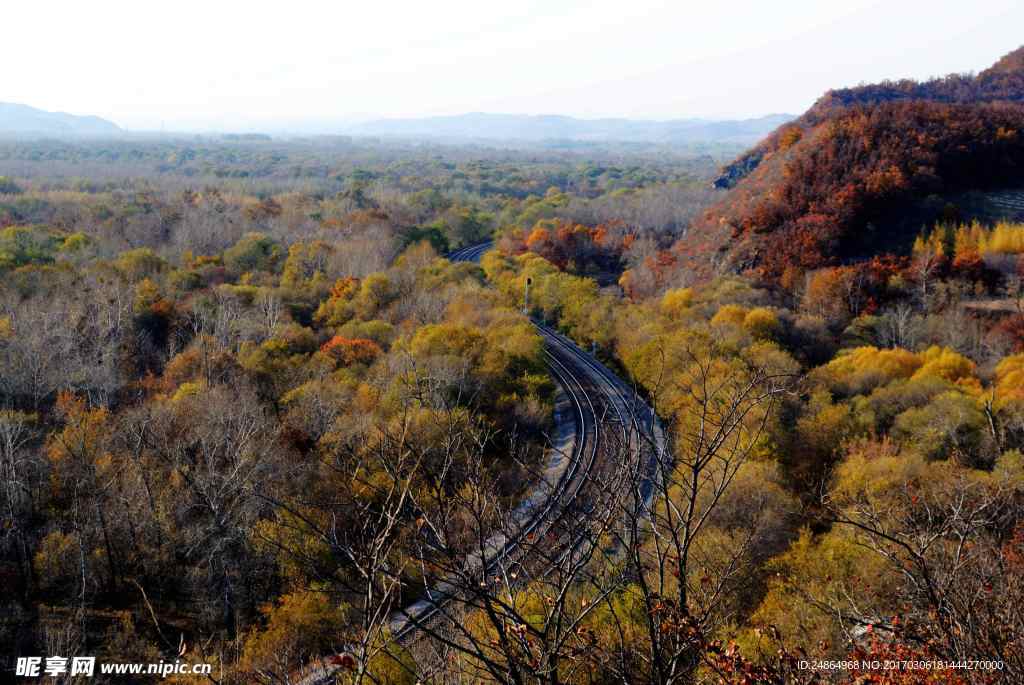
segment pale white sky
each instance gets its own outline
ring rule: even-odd
[[[138,0],[6,0],[3,8],[5,69],[0,81],[0,100],[49,109],[104,116],[130,129],[271,129],[352,118],[453,114],[473,111],[630,118],[745,117],[777,112],[800,113],[828,88],[906,76],[920,78],[952,72],[980,70],[1024,42],[1024,4],[1019,0],[677,0],[669,3],[652,0],[336,0],[332,1]]]

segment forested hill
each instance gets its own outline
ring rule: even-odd
[[[954,195],[963,191],[1014,188],[1024,185],[1024,47],[976,76],[958,75],[922,82],[903,80],[828,92],[800,118],[775,130],[768,138],[725,168],[715,185],[731,189],[674,248],[681,263],[701,270],[712,264],[719,270],[752,270],[773,280],[787,271],[801,271],[889,251],[904,252],[923,225],[945,216],[959,219]]]
[[[115,123],[95,116],[80,116],[59,112],[49,112],[21,104],[0,102],[0,136],[36,136],[40,135],[61,137],[66,136],[92,136],[115,135],[122,131]]]
[[[862,104],[869,105],[898,100],[925,100],[937,102],[966,104],[984,102],[1024,102],[1024,46],[1004,57],[988,69],[976,75],[964,74],[955,74],[922,82],[906,79],[830,91],[817,102],[806,116],[822,116],[835,107]]]

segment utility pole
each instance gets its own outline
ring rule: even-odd
[[[532,278],[528,277],[526,280],[526,283],[524,295],[524,300],[523,313],[529,317],[529,292],[530,286],[532,282]]]

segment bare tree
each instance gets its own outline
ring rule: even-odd
[[[267,486],[256,489],[260,497],[273,507],[275,527],[286,535],[261,536],[262,541],[302,569],[308,581],[327,588],[330,600],[348,606],[346,628],[335,638],[337,654],[312,661],[296,673],[294,657],[282,660],[276,669],[261,671],[260,675],[266,682],[315,682],[342,669],[352,683],[384,682],[374,666],[392,659],[396,668],[407,668],[389,634],[391,617],[403,598],[403,584],[410,560],[402,551],[407,542],[413,487],[420,481],[424,455],[399,435],[384,435],[369,450],[358,441],[344,442],[308,465],[326,486],[283,493]],[[311,554],[310,549],[324,550],[326,558]]]
[[[925,249],[915,254],[912,264],[912,272],[918,287],[917,294],[919,306],[926,311],[931,307],[932,292],[930,288],[935,275],[940,265],[940,259],[934,249]]]
[[[910,305],[901,302],[895,307],[885,312],[881,317],[880,338],[885,347],[914,349],[917,343],[918,331],[918,322]]]
[[[277,327],[282,323],[284,311],[280,297],[269,291],[265,291],[260,294],[256,302],[262,325],[263,332],[266,337],[272,336]]]
[[[1024,675],[1024,646],[1019,638],[1024,632],[1024,587],[1021,583],[1024,561],[1020,548],[1024,542],[1024,519],[1020,505],[1019,484],[1004,476],[985,481],[961,475],[946,483],[909,483],[885,501],[868,497],[851,502],[825,501],[836,525],[847,528],[866,552],[883,558],[898,580],[899,595],[889,615],[864,614],[845,606],[841,610],[824,601],[854,643],[868,625],[888,639],[943,659],[999,659],[1005,664],[1001,675],[1014,682]]]
[[[41,474],[41,464],[37,454],[29,447],[36,433],[32,416],[10,410],[0,410],[0,484],[4,517],[9,523],[0,530],[0,551],[12,550],[19,566],[20,576],[26,580],[26,592],[31,591],[32,570],[29,523],[35,507],[35,494]]]
[[[276,473],[286,478],[288,472],[277,460],[287,461],[287,454],[276,445],[277,429],[269,422],[266,412],[247,388],[214,386],[195,397],[184,398],[175,406],[140,409],[136,417],[139,448],[145,460],[166,475],[164,481],[153,487],[160,531],[172,539],[157,542],[159,548],[173,541],[174,551],[188,572],[176,580],[207,601],[203,611],[208,625],[217,625],[229,636],[233,636],[238,614],[252,611],[258,578],[249,538],[260,513],[260,501],[253,492],[257,484]]]
[[[629,601],[608,607],[616,626],[625,626],[638,618],[642,621],[639,638],[624,629],[616,631],[615,655],[603,659],[603,667],[612,673],[614,682],[639,682],[637,674],[642,673],[641,681],[666,684],[690,682],[699,664],[709,662],[709,635],[731,618],[732,597],[738,593],[759,560],[756,544],[771,523],[762,514],[763,503],[755,501],[744,515],[745,525],[735,528],[729,550],[702,543],[738,473],[748,461],[764,431],[776,399],[784,392],[790,376],[754,367],[735,366],[724,374],[713,356],[701,350],[664,350],[663,380],[649,379],[648,387],[657,388],[654,399],[672,393],[686,410],[677,417],[673,448],[666,442],[648,444],[649,475],[637,477],[621,514],[629,526],[624,542],[628,551]],[[621,607],[640,605],[634,616],[625,615]]]

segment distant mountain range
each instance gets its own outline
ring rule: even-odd
[[[597,119],[581,119],[565,116],[470,113],[462,115],[418,118],[376,120],[350,126],[343,132],[350,135],[404,138],[427,138],[443,140],[487,140],[528,141],[566,140],[600,142],[614,141],[668,143],[719,142],[752,143],[758,141],[777,127],[795,118],[790,114],[775,114],[753,119],[727,120],[685,119],[661,121],[613,118]]]
[[[425,139],[453,143],[477,141],[539,142],[560,141],[586,142],[689,143],[715,142],[741,144],[756,144],[777,127],[794,119],[794,115],[774,114],[758,118],[736,120],[681,119],[660,121],[616,118],[582,119],[567,116],[470,113],[463,115],[396,119],[381,119],[352,123],[292,126],[281,130],[308,134],[339,134],[352,136],[403,139]],[[103,137],[128,133],[112,122],[95,116],[78,116],[65,113],[45,111],[21,104],[0,103],[0,136]]]
[[[78,116],[60,112],[49,112],[20,104],[0,102],[0,135],[32,136],[37,135],[74,137],[116,135],[123,131],[113,122],[94,116]]]

